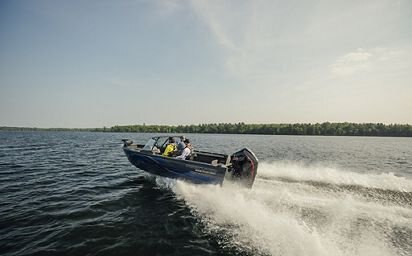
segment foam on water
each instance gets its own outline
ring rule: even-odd
[[[402,177],[396,176],[392,173],[368,174],[364,174],[355,172],[339,170],[338,168],[328,167],[317,165],[305,166],[301,164],[288,162],[278,162],[266,163],[264,162],[259,165],[259,176],[262,178],[286,178],[299,181],[310,181],[323,182],[335,184],[352,185],[357,185],[365,187],[377,188],[395,190],[405,192],[412,192],[412,180]]]
[[[367,255],[410,255],[412,251],[412,209],[411,205],[389,204],[379,197],[372,201],[351,191],[327,189],[305,182],[310,181],[361,186],[367,188],[379,188],[409,191],[412,186],[410,180],[390,175],[372,175],[344,172],[337,169],[316,167],[306,167],[295,165],[261,163],[256,181],[252,190],[244,189],[227,183],[223,187],[194,185],[179,181],[175,183],[165,182],[158,182],[158,186],[165,186],[172,189],[187,204],[206,227],[206,231],[217,237],[222,246],[237,250],[247,254],[260,255]],[[277,177],[292,179],[295,182],[285,182]]]

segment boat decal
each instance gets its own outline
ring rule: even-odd
[[[216,172],[210,170],[202,169],[194,169],[195,172],[207,174],[212,175],[216,175]]]

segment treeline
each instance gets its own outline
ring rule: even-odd
[[[90,131],[99,130],[99,128],[45,128],[27,127],[14,127],[0,126],[0,131]]]
[[[219,123],[192,125],[180,125],[176,126],[162,125],[131,125],[96,128],[46,128],[32,128],[10,127],[0,127],[0,130],[17,131],[81,131],[104,132],[126,132],[149,133],[203,133],[226,134],[256,134],[279,135],[313,135],[336,136],[381,136],[404,137],[412,137],[412,125],[406,124],[391,124],[387,125],[380,123],[332,123],[328,122],[311,124],[312,123],[292,124],[246,124],[242,122],[233,124],[229,123]]]
[[[163,125],[138,125],[116,126],[109,128],[94,129],[94,131],[111,132],[129,132],[152,133],[204,133],[227,134],[256,134],[279,135],[315,135],[338,136],[383,136],[406,137],[412,137],[412,125],[406,124],[391,124],[387,125],[380,123],[334,123],[326,122],[313,124],[309,123],[297,124],[256,124],[234,123],[236,124],[227,123],[171,126]]]

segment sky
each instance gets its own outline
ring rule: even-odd
[[[299,123],[334,122],[412,123],[412,0],[350,0],[270,1],[176,0],[72,1],[38,0],[34,1],[14,0],[1,0],[0,5],[0,126],[84,128],[136,124],[159,124],[170,125],[212,123]]]

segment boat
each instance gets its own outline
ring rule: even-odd
[[[131,139],[123,139],[123,149],[130,163],[142,170],[152,174],[164,177],[183,180],[197,184],[213,184],[222,185],[224,181],[233,182],[248,188],[252,188],[257,172],[258,164],[258,160],[254,153],[248,148],[244,148],[230,155],[209,152],[197,150],[192,150],[190,155],[185,159],[177,159],[174,157],[163,156],[162,153],[165,149],[171,136],[157,136],[152,138],[144,144],[133,143]],[[171,137],[178,139],[177,135]]]

